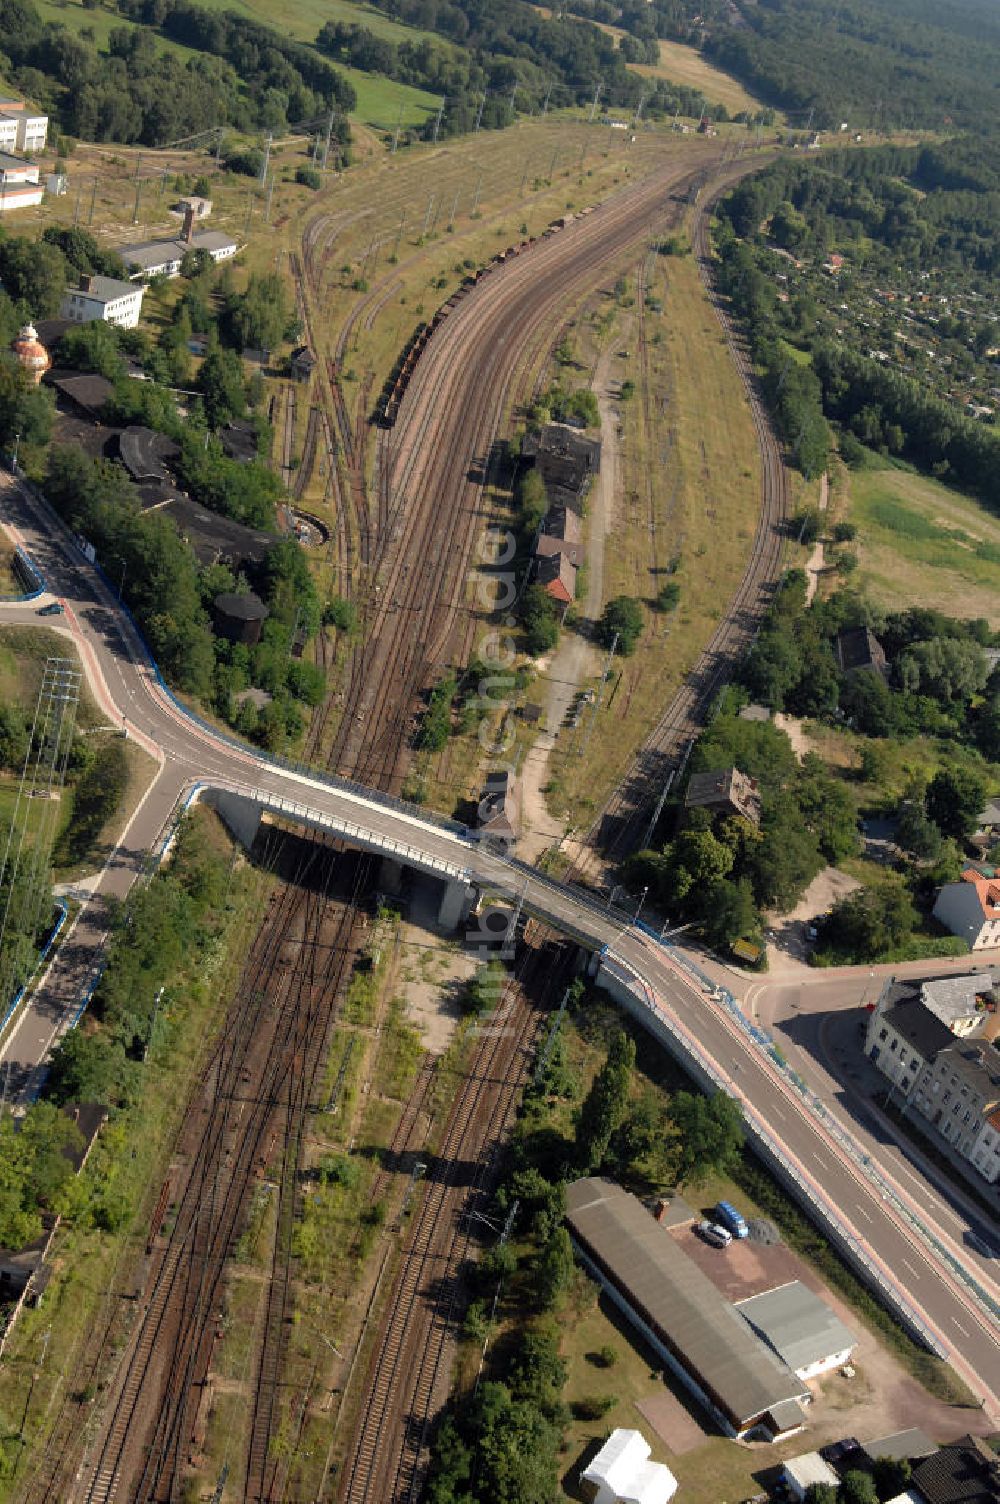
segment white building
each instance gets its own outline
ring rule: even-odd
[[[143,285],[98,275],[83,275],[77,288],[67,288],[60,311],[62,317],[80,323],[96,320],[103,320],[120,328],[134,328],[138,325],[145,288]]]
[[[581,1487],[590,1504],[667,1504],[677,1490],[677,1481],[665,1465],[649,1461],[651,1448],[639,1431],[617,1428],[611,1435],[589,1465],[580,1475]]]
[[[28,109],[23,100],[5,98],[0,100],[0,150],[33,153],[39,152],[45,148],[47,139],[48,117],[43,114],[37,114]]]
[[[782,1468],[784,1480],[789,1491],[795,1500],[803,1501],[810,1486],[816,1484],[828,1484],[836,1488],[840,1481],[838,1475],[828,1463],[815,1451],[786,1461]]]
[[[39,180],[39,168],[34,164],[0,149],[0,213],[40,204],[44,196],[44,187]]]
[[[842,1367],[849,1362],[858,1340],[824,1301],[800,1281],[790,1281],[784,1285],[738,1302],[735,1307],[753,1329],[802,1380],[808,1380]]]
[[[932,913],[946,928],[966,941],[972,950],[1000,947],[1000,881],[985,877],[972,866],[963,872],[960,881],[942,885]]]
[[[184,256],[190,250],[206,250],[215,264],[234,257],[239,248],[238,243],[221,231],[203,230],[191,233],[189,238],[151,241],[118,247],[118,253],[135,278],[149,279],[156,276],[176,277],[179,273]]]
[[[991,969],[960,976],[887,984],[869,1021],[866,1039],[867,1054],[897,1090],[899,1106],[915,1109],[980,1176],[994,1184],[1000,1177],[1000,1057],[993,1043],[1000,1035],[1000,972]]]

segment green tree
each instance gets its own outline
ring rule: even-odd
[[[623,656],[630,656],[634,651],[642,632],[644,620],[640,602],[628,596],[621,596],[608,601],[598,625],[598,637],[602,644],[609,648],[617,636],[617,651]]]
[[[577,1128],[577,1152],[580,1163],[588,1172],[600,1166],[606,1157],[612,1136],[621,1125],[627,1112],[631,1074],[635,1060],[635,1042],[622,1030],[616,1030],[611,1039],[605,1062],[599,1070],[581,1107]]]
[[[195,379],[195,387],[204,397],[206,413],[210,426],[214,429],[235,418],[244,417],[246,410],[246,403],[242,364],[238,356],[230,351],[215,349],[207,354]]]
[[[959,768],[945,768],[936,773],[928,787],[926,799],[926,812],[944,834],[962,840],[968,837],[975,829],[986,799],[986,783],[976,771]]]
[[[2,362],[0,366],[0,446],[9,447],[18,436],[22,445],[45,445],[51,434],[54,415],[54,396],[50,388],[35,386],[26,372],[12,362]]]
[[[829,1483],[815,1483],[808,1486],[804,1496],[805,1504],[837,1504],[838,1494],[837,1487]]]
[[[524,471],[518,481],[516,494],[520,515],[520,529],[525,538],[530,539],[534,537],[549,507],[549,501],[544,481],[540,472],[534,466]]]
[[[67,261],[60,248],[49,243],[20,237],[12,237],[0,242],[0,281],[4,290],[13,301],[23,303],[35,320],[57,316],[70,278]]]
[[[837,1493],[838,1504],[879,1504],[879,1498],[872,1475],[860,1469],[851,1469],[843,1474]]]
[[[822,942],[839,954],[859,962],[875,960],[899,948],[909,936],[917,922],[917,915],[906,890],[899,882],[887,880],[878,884],[859,889],[836,902],[829,915],[820,925]]]
[[[909,1484],[912,1474],[912,1466],[907,1458],[899,1458],[879,1457],[874,1460],[872,1468],[872,1477],[879,1500],[887,1501],[903,1493]]]
[[[120,352],[118,330],[103,319],[96,319],[69,329],[60,339],[55,351],[55,364],[86,372],[95,372],[114,382],[125,374],[125,365]]]
[[[725,1174],[733,1168],[741,1152],[743,1141],[742,1114],[738,1103],[722,1091],[716,1091],[711,1097],[679,1090],[672,1097],[669,1108],[669,1115],[677,1132],[675,1177],[679,1184],[696,1185],[712,1174]]]
[[[543,1311],[555,1310],[560,1307],[571,1285],[574,1272],[574,1258],[568,1233],[564,1227],[558,1227],[553,1232],[541,1251],[537,1262],[535,1287],[539,1309]]]
[[[989,675],[989,667],[986,657],[977,643],[952,637],[936,637],[928,641],[917,642],[903,652],[897,661],[897,669],[902,686],[909,691],[928,695],[938,700],[963,703],[982,690]]]
[[[900,808],[897,821],[896,840],[901,847],[919,860],[935,861],[940,856],[942,848],[942,835],[940,829],[926,814],[921,803],[908,799]]]
[[[557,643],[559,635],[559,619],[556,605],[542,586],[536,584],[528,587],[521,599],[521,616],[525,634],[525,647],[530,657],[537,657],[552,649]]]

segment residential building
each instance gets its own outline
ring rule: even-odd
[[[965,940],[971,950],[1000,948],[1000,879],[986,876],[972,866],[964,870],[959,881],[945,884],[940,888],[932,913],[950,931]]]
[[[491,771],[487,776],[479,802],[477,814],[477,828],[485,834],[509,842],[515,841],[518,835],[520,817],[517,784],[513,772],[509,769]]]
[[[761,801],[758,783],[735,767],[696,773],[691,776],[685,798],[686,808],[706,808],[713,812],[739,816],[759,827],[761,815]]]
[[[570,507],[559,505],[551,507],[543,520],[540,531],[535,543],[534,552],[536,559],[553,556],[561,552],[576,569],[583,563],[584,557],[579,516]]]
[[[40,181],[40,174],[38,166],[5,150],[0,150],[0,214],[21,208],[35,206],[41,203],[44,197],[44,186]]]
[[[989,800],[979,815],[976,830],[971,839],[973,843],[982,851],[986,851],[1000,840],[1000,797],[994,797]]]
[[[883,677],[887,676],[888,669],[886,656],[881,645],[868,627],[859,627],[841,631],[835,640],[834,651],[840,671],[847,674],[864,671],[876,672]]]
[[[1000,1176],[1000,1052],[995,1045],[1000,1034],[1000,971],[989,970],[960,976],[887,983],[870,1018],[866,1034],[866,1053],[899,1093],[899,1101],[922,1117],[979,1176],[993,1184]]]
[[[877,1459],[905,1460],[912,1463],[932,1455],[937,1449],[937,1444],[920,1428],[909,1429],[861,1443],[862,1458],[870,1467]]]
[[[842,1367],[848,1363],[858,1340],[829,1306],[807,1286],[796,1280],[736,1303],[736,1308],[761,1339],[804,1381]]]
[[[667,1504],[677,1490],[677,1481],[666,1465],[650,1461],[651,1449],[640,1431],[619,1428],[614,1430],[588,1466],[580,1475],[581,1491],[590,1504]]]
[[[577,1254],[608,1295],[726,1434],[739,1438],[754,1436],[774,1440],[796,1433],[804,1424],[803,1406],[811,1398],[803,1382],[755,1333],[713,1282],[685,1252],[667,1229],[649,1214],[640,1201],[610,1181],[588,1176],[569,1185],[566,1196],[566,1219]]]
[[[135,328],[139,321],[145,288],[132,282],[99,275],[81,275],[78,287],[67,289],[60,311],[63,317],[77,323],[102,320],[121,328]]]
[[[536,580],[551,598],[563,608],[563,614],[575,598],[576,584],[576,568],[567,554],[561,550],[551,555],[540,557],[536,564]]]
[[[912,1470],[909,1489],[927,1504],[997,1504],[1000,1499],[1000,1457],[980,1438],[968,1435],[938,1449],[933,1455],[918,1462]]]

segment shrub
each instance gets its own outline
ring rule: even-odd
[[[313,167],[301,166],[295,171],[295,183],[317,191],[322,185],[322,178],[320,172]]]

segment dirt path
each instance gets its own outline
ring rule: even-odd
[[[604,606],[604,548],[616,501],[620,494],[621,455],[618,434],[619,415],[614,395],[619,385],[611,370],[613,351],[610,343],[598,360],[592,385],[599,403],[602,446],[601,467],[588,495],[584,532],[586,555],[586,592],[578,604],[578,626],[564,633],[553,656],[539,663],[540,679],[545,687],[543,730],[525,757],[522,769],[522,834],[517,850],[522,859],[533,860],[563,835],[564,825],[549,812],[543,790],[548,778],[548,763],[559,731],[577,691],[600,670],[600,656],[590,637],[591,626],[598,618]],[[576,856],[572,841],[564,843],[568,855]]]
[[[815,595],[819,578],[825,568],[825,543],[821,540],[816,542],[806,566],[807,581],[806,594],[806,606],[811,603]],[[829,491],[829,477],[825,471],[820,480],[819,510],[824,513],[828,507]]]

